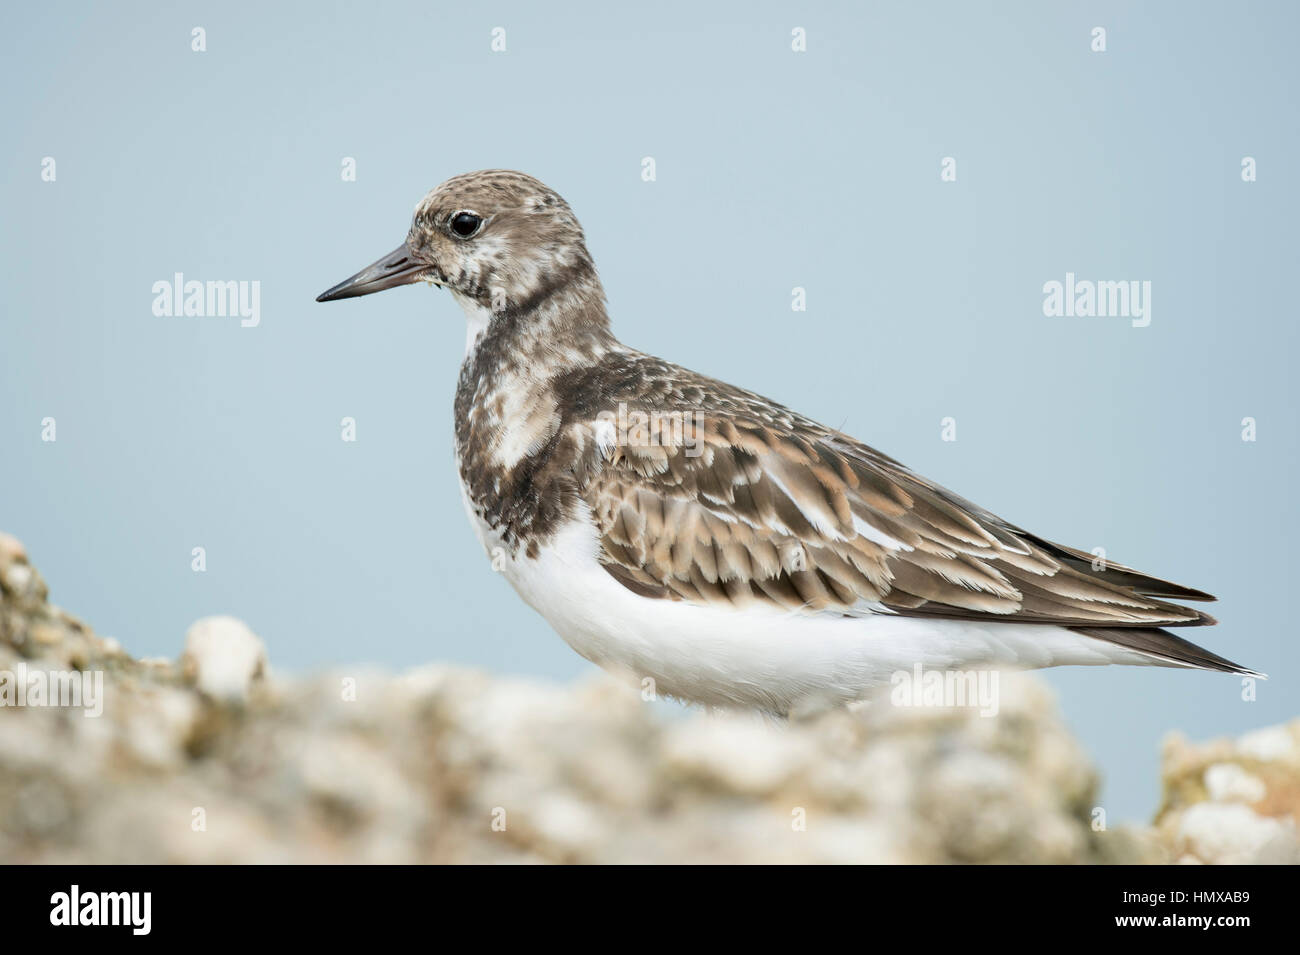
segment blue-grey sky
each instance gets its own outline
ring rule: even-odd
[[[556,187],[579,214],[608,292],[615,329],[627,343],[760,392],[863,439],[968,498],[1040,534],[1218,594],[1219,627],[1190,634],[1216,651],[1273,675],[1248,704],[1234,676],[1149,669],[1048,670],[1071,725],[1104,772],[1111,819],[1146,817],[1158,803],[1158,741],[1172,728],[1199,737],[1238,732],[1295,716],[1296,641],[1288,611],[1295,572],[1296,356],[1297,6],[1286,3],[659,3],[655,4],[218,3],[175,5],[62,3],[24,6],[0,38],[6,107],[1,246],[5,295],[0,345],[0,527],[22,538],[58,602],[141,655],[175,655],[189,622],[211,613],[239,615],[267,641],[274,666],[295,671],[357,659],[401,667],[436,659],[564,679],[589,668],[491,572],[464,517],[452,465],[451,400],[464,340],[463,315],[446,294],[419,285],[344,304],[315,305],[314,296],[400,243],[416,200],[443,178],[480,167],[517,167]],[[1151,322],[1043,315],[1043,284],[1081,279],[1150,281]],[[153,285],[180,273],[188,279],[260,282],[260,320],[155,316]],[[207,572],[191,571],[192,548],[206,548]],[[340,440],[342,418],[356,419],[357,441]],[[792,288],[806,288],[807,311],[792,312]],[[943,158],[956,159],[956,182],[940,179]],[[1257,181],[1242,181],[1242,158],[1255,159]],[[1092,51],[1094,27],[1106,29],[1106,52]],[[792,51],[793,29],[806,30],[807,51]],[[1245,417],[1256,419],[1256,441],[1241,440]],[[56,441],[42,441],[43,419],[56,420]]]

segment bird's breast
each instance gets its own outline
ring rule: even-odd
[[[571,443],[562,438],[563,423],[558,397],[546,384],[501,368],[498,374],[463,374],[457,395],[455,428],[457,464],[467,510],[493,540],[508,551],[535,552],[576,509],[577,493],[572,470],[566,463],[573,453]]]

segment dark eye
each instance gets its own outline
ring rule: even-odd
[[[467,238],[475,234],[480,227],[483,220],[478,216],[469,212],[459,212],[454,214],[450,221],[451,230],[459,237]]]

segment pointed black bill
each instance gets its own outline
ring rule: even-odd
[[[316,298],[317,303],[361,296],[391,288],[416,282],[425,277],[429,269],[429,264],[416,260],[405,243],[395,250],[347,279],[324,292]]]

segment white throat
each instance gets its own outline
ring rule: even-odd
[[[473,299],[455,290],[450,290],[453,297],[465,313],[467,321],[467,330],[465,350],[466,358],[472,353],[476,346],[479,339],[487,329],[492,315],[491,310],[483,306]]]

